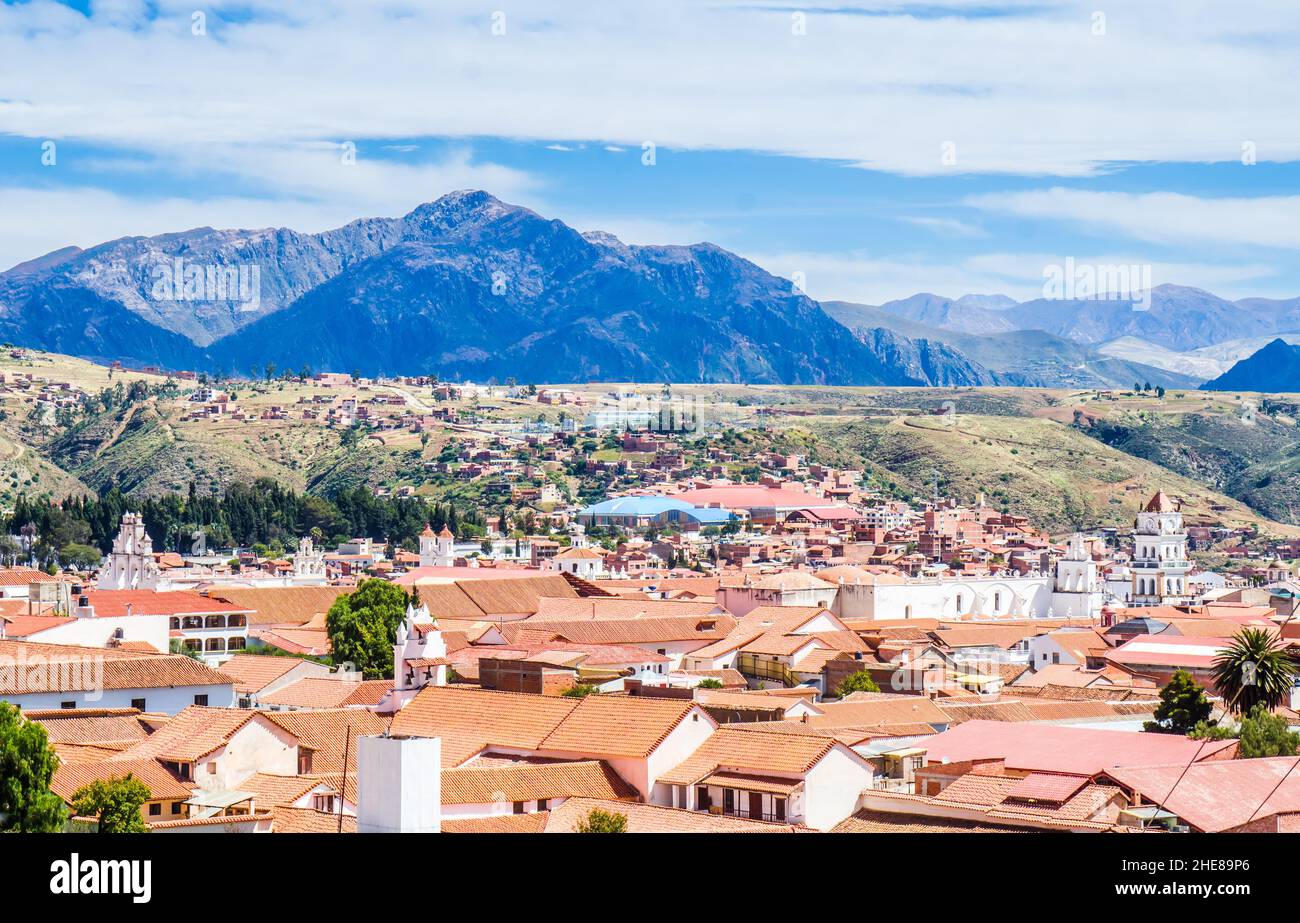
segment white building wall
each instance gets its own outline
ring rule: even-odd
[[[196,703],[195,697],[203,694],[208,697],[207,705],[214,707],[234,707],[235,703],[233,680],[230,684],[157,688],[134,688],[83,692],[79,691],[43,692],[20,694],[4,694],[0,699],[16,705],[25,710],[61,709],[63,702],[74,702],[76,708],[130,708],[134,699],[145,699],[146,710],[173,715]]]
[[[845,586],[838,614],[847,619],[952,619],[974,613],[991,618],[1046,618],[1052,606],[1053,580],[1050,576],[1031,577],[958,578],[952,579],[919,580],[903,584]]]
[[[255,717],[233,735],[227,745],[196,765],[194,782],[197,787],[205,791],[238,790],[239,786],[251,776],[260,772],[288,775],[296,774],[298,770],[298,747],[296,738],[269,720],[259,716]]]
[[[837,745],[805,775],[803,823],[818,830],[827,831],[852,814],[856,809],[861,792],[872,787],[873,771],[869,763],[842,745]]]
[[[129,616],[77,618],[67,623],[44,630],[28,639],[37,643],[60,644],[90,647],[106,647],[120,629],[121,635],[120,641],[146,642],[163,654],[169,651],[169,621],[166,615],[133,615]]]
[[[359,832],[441,832],[441,738],[395,738],[376,736],[363,736],[358,739],[358,794],[357,819]]]

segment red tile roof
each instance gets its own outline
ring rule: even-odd
[[[1066,726],[976,720],[966,722],[926,739],[929,764],[986,759],[1003,759],[1008,769],[1093,775],[1115,766],[1154,765],[1222,757],[1236,751],[1236,740],[1204,742],[1176,735],[1091,729]]]

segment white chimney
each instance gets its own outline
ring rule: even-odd
[[[357,813],[358,833],[438,833],[441,829],[441,738],[363,736],[358,738],[357,761],[358,796]]]

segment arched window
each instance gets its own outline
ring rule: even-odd
[[[221,638],[208,638],[206,641],[206,651],[211,652],[223,652],[225,649],[225,641]]]
[[[205,619],[205,628],[222,628],[226,627],[226,620],[224,615],[208,615]]]

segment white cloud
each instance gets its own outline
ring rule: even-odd
[[[914,216],[904,218],[908,223],[934,231],[942,235],[969,238],[978,238],[988,236],[986,231],[980,226],[952,218],[938,217]]]
[[[1077,223],[1096,231],[1121,233],[1130,238],[1164,244],[1221,244],[1270,247],[1292,250],[1300,248],[1300,196],[1266,196],[1247,198],[1206,198],[1174,193],[1129,193],[1081,190],[1057,187],[1049,189],[973,196],[964,200],[968,205],[985,210],[1024,217]]]
[[[1079,175],[1115,160],[1234,160],[1244,140],[1255,141],[1260,160],[1300,158],[1300,135],[1287,129],[1296,119],[1293,62],[1300,8],[1258,0],[1240,0],[1224,11],[1204,6],[1187,16],[1184,0],[1154,0],[1109,12],[1105,36],[1091,33],[1093,0],[1027,5],[1015,16],[984,16],[985,0],[949,0],[947,6],[973,15],[863,15],[808,9],[806,35],[793,34],[789,9],[764,10],[748,0],[701,5],[678,0],[642,5],[597,2],[526,3],[510,11],[505,35],[493,35],[489,8],[464,0],[425,5],[392,0],[372,5],[336,0],[294,6],[262,0],[207,4],[208,34],[192,36],[190,0],[160,0],[161,18],[147,19],[143,2],[99,3],[92,18],[40,1],[0,7],[0,56],[10,74],[40,76],[14,82],[0,103],[0,131],[36,138],[79,138],[149,148],[177,143],[280,144],[365,137],[499,136],[637,147],[648,139],[664,148],[745,149],[836,159],[907,174],[977,171]],[[955,144],[955,165],[941,162],[942,144]]]

